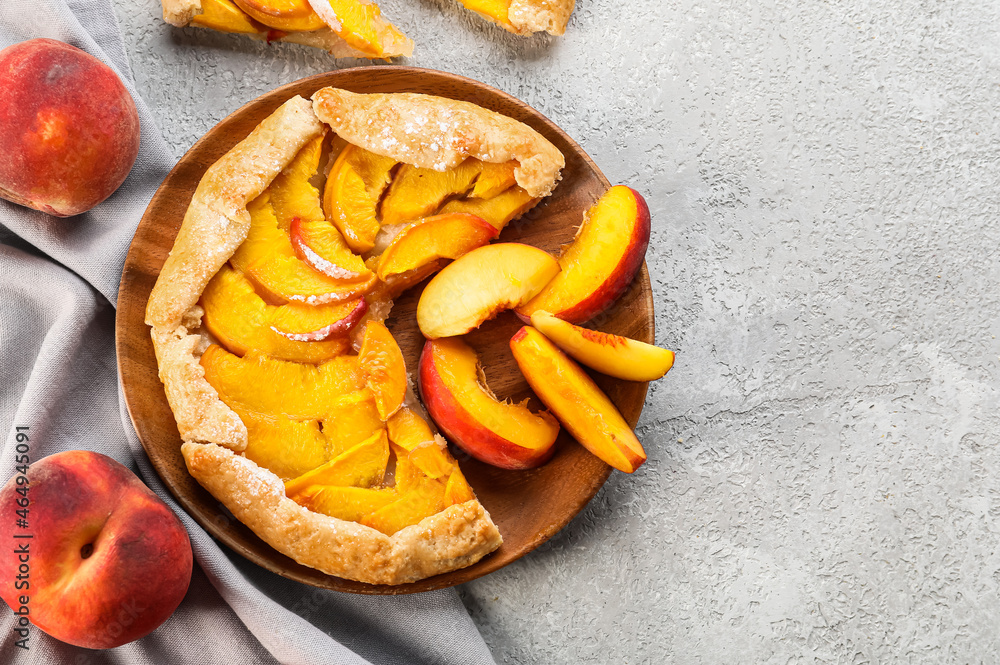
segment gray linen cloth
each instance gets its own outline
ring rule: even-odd
[[[123,260],[135,228],[151,196],[174,162],[144,103],[137,94],[110,0],[0,0],[0,48],[35,37],[55,38],[81,48],[115,68],[137,103],[142,125],[141,151],[131,174],[119,191],[91,212],[69,219],[58,219],[0,200],[0,421],[6,441],[0,461],[0,482],[14,474],[15,426],[29,427],[32,461],[65,449],[89,449],[109,455],[134,470],[182,519],[191,537],[196,563],[191,589],[175,615],[146,638],[112,650],[94,651],[68,646],[32,627],[26,651],[17,647],[13,612],[2,609],[0,662],[68,663],[455,663],[465,665],[494,662],[454,589],[401,597],[366,597],[315,589],[271,574],[217,544],[174,501],[151,466],[124,411],[120,396],[114,348],[114,306]]]

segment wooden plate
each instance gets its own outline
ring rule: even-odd
[[[142,444],[159,474],[184,509],[214,537],[254,563],[290,579],[320,587],[365,594],[399,594],[443,588],[470,581],[509,564],[539,546],[568,523],[597,492],[612,470],[562,432],[552,461],[532,471],[506,471],[482,464],[453,449],[469,482],[496,523],[505,540],[501,548],[471,567],[400,586],[371,585],[329,576],[278,553],[237,520],[188,474],[180,451],[181,440],[157,373],[157,365],[144,315],[147,299],[176,235],[195,188],[205,170],[286,100],[297,94],[307,98],[324,86],[334,86],[357,92],[420,92],[469,101],[519,120],[536,129],[562,151],[567,160],[561,183],[543,203],[504,230],[499,240],[524,242],[555,252],[572,238],[583,214],[609,187],[609,182],[582,149],[551,121],[515,98],[479,82],[446,73],[409,67],[381,66],[341,70],[306,78],[279,88],[243,106],[212,129],[185,154],[155,193],[138,227],[126,259],[119,292],[116,331],[117,356],[128,411]],[[522,323],[508,312],[469,336],[471,344],[480,352],[489,384],[501,398],[532,399],[532,408],[541,408],[519,371],[507,343]],[[649,342],[653,342],[653,303],[645,265],[627,293],[610,310],[591,323],[594,327]],[[398,340],[412,374],[423,342],[414,318],[419,287],[399,298],[387,324]],[[648,384],[620,381],[593,374],[634,428],[643,405]]]

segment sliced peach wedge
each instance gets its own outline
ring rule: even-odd
[[[296,217],[309,220],[323,220],[324,216],[320,202],[319,191],[310,181],[317,174],[322,155],[325,134],[321,134],[305,144],[286,167],[277,175],[268,187],[270,195],[269,200],[275,214],[279,228],[288,232],[292,220]]]
[[[367,439],[338,455],[329,461],[285,483],[286,495],[293,498],[308,487],[315,485],[351,486],[369,487],[382,482],[389,456],[389,444],[384,430],[380,430]]]
[[[627,289],[643,262],[650,235],[650,218],[648,208],[642,196],[627,186],[615,186],[608,190],[586,214],[575,238],[558,259],[562,272],[533,299],[517,309],[519,315],[526,321],[534,311],[543,310],[572,323],[583,323],[608,307]]]
[[[478,247],[483,246],[498,235],[498,230],[481,218],[474,215],[457,213],[432,216],[417,220],[399,232],[380,256],[377,269],[378,278],[386,282],[399,281],[411,282],[410,276],[417,275],[426,276],[426,266],[439,266],[447,260],[455,259]]]
[[[297,494],[294,498],[296,502],[313,511],[347,521],[359,522],[368,515],[394,502],[400,497],[392,488],[371,488],[323,485],[311,485]]]
[[[218,392],[221,399],[228,405],[239,410],[282,415],[301,420],[313,419],[322,420],[353,410],[362,414],[365,402],[374,406],[370,391],[365,388],[356,357],[343,355],[316,366],[273,359],[252,350],[240,358],[213,344],[202,355],[200,362],[204,370],[206,379]]]
[[[280,415],[262,414],[244,410],[237,410],[238,415],[247,428],[249,442],[243,454],[258,465],[268,469],[284,480],[296,477],[328,461],[329,449],[327,440],[317,420],[298,421]]]
[[[445,483],[438,481],[431,481],[407,492],[397,493],[398,498],[393,502],[375,511],[362,519],[360,523],[375,529],[387,535],[391,535],[404,528],[418,523],[427,516],[438,513],[446,507],[445,500]]]
[[[198,26],[213,29],[221,32],[234,33],[255,34],[265,32],[266,28],[252,19],[242,10],[229,0],[201,0],[202,13],[195,16],[191,19],[191,23]]]
[[[432,418],[454,444],[479,460],[505,469],[524,469],[538,467],[551,457],[560,427],[548,412],[532,413],[525,404],[515,404],[499,401],[487,386],[475,351],[457,337],[426,341],[419,363],[419,385],[422,398]]]
[[[454,461],[444,446],[444,441],[433,433],[430,427],[422,417],[407,407],[401,407],[386,423],[390,442],[405,451],[408,457],[418,469],[431,478],[441,478],[451,473],[455,467]]]
[[[397,161],[349,144],[340,153],[334,163],[328,176],[323,195],[323,208],[326,218],[338,228],[347,244],[353,251],[362,254],[371,250],[380,227],[377,215],[378,206],[383,194],[391,182]]]
[[[377,58],[404,55],[412,55],[413,42],[394,26],[382,18],[380,8],[370,0],[308,0],[315,13],[349,45],[371,57]]]
[[[553,257],[540,249],[520,243],[500,243],[486,245],[470,251],[442,269],[426,286],[418,303],[416,315],[419,327],[425,338],[432,339],[465,334],[503,310],[521,306],[543,289],[559,272],[559,264]]]
[[[381,418],[385,421],[400,408],[405,397],[407,386],[407,378],[404,359],[398,344],[383,323],[370,319],[366,324],[362,341],[358,356],[358,362],[368,388],[374,396],[377,409]]]
[[[264,25],[283,31],[313,31],[325,27],[325,23],[312,8],[307,0],[234,0],[239,7],[250,16]]]
[[[410,221],[434,213],[447,198],[465,193],[472,189],[481,172],[483,163],[474,158],[468,158],[454,168],[445,171],[441,171],[404,164],[398,171],[382,202],[381,211],[382,225],[390,225]]]
[[[536,329],[525,325],[511,338],[510,347],[522,373],[531,387],[542,401],[577,440],[592,453],[610,465],[627,473],[633,473],[647,458],[641,444],[618,410],[607,396],[579,366]]]
[[[312,307],[294,304],[279,306],[269,305],[257,295],[249,281],[240,273],[225,264],[208,284],[199,301],[205,312],[203,322],[208,331],[231,352],[242,355],[254,348],[277,359],[307,363],[319,363],[343,354],[350,345],[345,335],[352,325],[352,313],[365,300],[361,299]],[[311,336],[290,335],[283,331],[297,328],[320,332]]]
[[[360,322],[368,310],[367,302],[363,297],[352,301],[345,301],[315,306],[293,303],[271,308],[270,329],[289,340],[301,342],[319,342],[338,335],[344,335]]]
[[[269,194],[265,193],[247,205],[251,220],[249,234],[230,259],[230,264],[249,278],[276,303],[303,302],[313,305],[354,299],[370,291],[375,285],[375,276],[369,272],[371,278],[363,281],[334,279],[315,270],[296,257],[290,239],[278,226],[278,222],[269,199]]]
[[[489,199],[498,195],[516,185],[515,171],[518,164],[515,160],[501,163],[482,162],[481,171],[469,196],[470,198]]]
[[[497,24],[510,32],[518,33],[520,31],[509,21],[509,9],[511,2],[510,0],[458,0],[462,5],[486,19]]]
[[[320,201],[319,190],[309,181],[317,175],[321,159],[324,135],[310,141],[300,150],[292,161],[274,180],[269,187],[270,201],[279,228],[287,233],[296,256],[315,270],[333,279],[350,282],[371,280],[372,273],[364,264],[363,260],[350,249],[338,229],[326,221]]]
[[[553,316],[547,312],[540,310],[531,315],[531,324],[565,352],[581,363],[606,375],[630,381],[652,381],[665,375],[675,362],[673,351],[620,336],[588,329],[574,325]]]
[[[350,249],[338,229],[325,220],[306,220],[296,217],[290,222],[289,235],[295,255],[301,260],[315,270],[333,279],[349,282],[369,282],[373,273],[365,265],[362,259]]]

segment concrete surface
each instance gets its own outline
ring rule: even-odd
[[[584,147],[613,181],[628,183],[646,194],[655,224],[648,259],[657,297],[657,341],[679,352],[676,369],[651,389],[639,430],[650,460],[631,477],[616,473],[584,513],[538,553],[462,589],[463,597],[500,663],[994,663],[1000,661],[998,432],[1000,133],[1000,5],[986,0],[916,1],[581,0],[564,38],[519,39],[488,26],[449,0],[384,0],[383,11],[417,41],[417,55],[406,63],[472,76],[512,93],[550,116]],[[262,92],[309,74],[349,65],[303,47],[258,45],[237,37],[170,28],[159,19],[159,0],[117,0],[140,90],[178,156],[223,116]]]

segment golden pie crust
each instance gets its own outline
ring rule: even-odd
[[[324,132],[323,120],[350,143],[416,166],[431,164],[442,170],[471,156],[484,161],[519,161],[516,181],[531,193],[546,194],[554,187],[565,160],[559,151],[535,131],[506,117],[468,103],[424,95],[408,94],[360,95],[326,87],[315,94],[313,104],[298,95],[283,104],[206,171],[193,196],[173,246],[149,298],[146,315],[165,392],[183,440],[182,453],[191,475],[269,545],[300,563],[334,576],[375,584],[403,584],[470,565],[500,546],[502,537],[485,509],[476,499],[451,506],[389,536],[367,526],[312,512],[285,496],[284,484],[278,476],[240,454],[247,446],[247,428],[209,383],[199,360],[209,341],[201,331],[202,308],[197,304],[207,284],[245,239],[251,227],[247,204],[261,194],[307,142]]]

